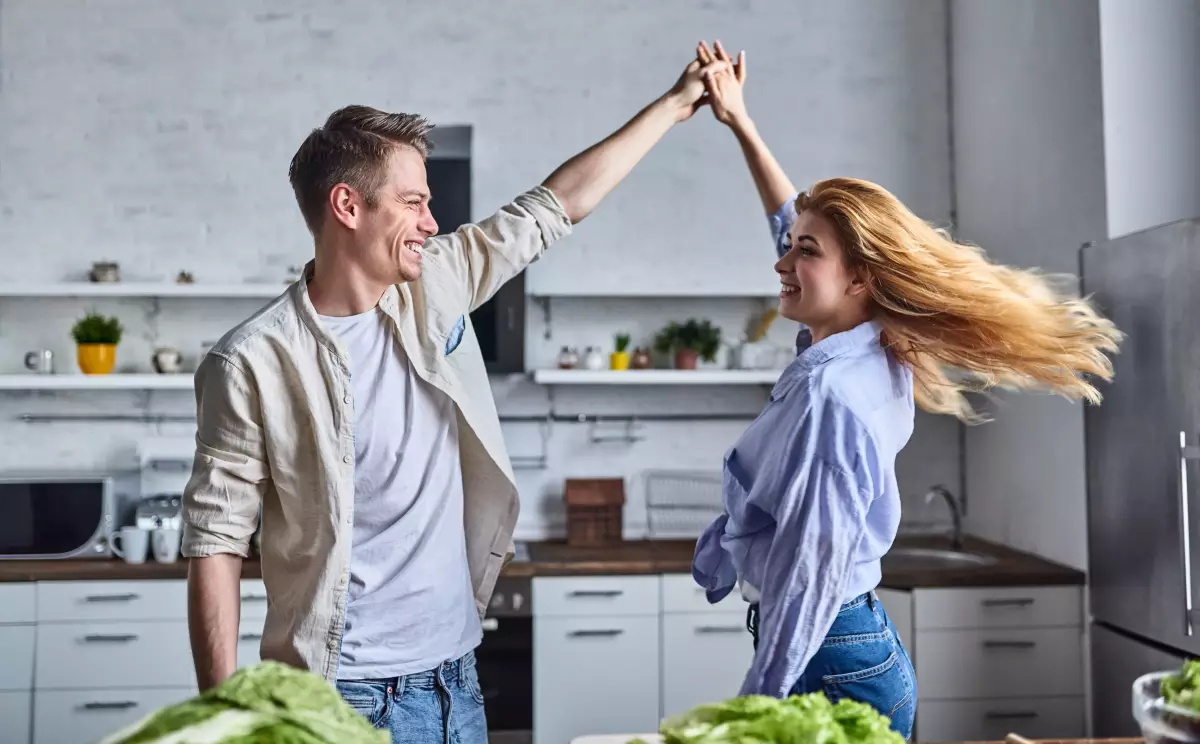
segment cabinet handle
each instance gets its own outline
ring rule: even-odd
[[[615,637],[624,633],[624,630],[618,629],[605,629],[601,630],[578,630],[567,633],[571,637]]]
[[[1031,606],[1035,603],[1035,599],[1031,598],[1007,598],[1005,599],[986,599],[981,602],[982,606],[989,608],[1008,607],[1026,607]]]
[[[1034,711],[989,711],[985,713],[984,718],[988,720],[1013,720],[1022,719],[1026,720],[1038,718],[1038,713]]]
[[[1036,647],[1036,643],[1032,641],[984,641],[982,645],[986,649],[1032,649]]]
[[[623,594],[623,590],[574,590],[568,594],[572,597],[617,597]]]
[[[137,707],[138,703],[131,701],[125,701],[103,702],[95,701],[82,704],[81,708],[85,710],[124,710]]]
[[[241,596],[241,601],[246,602],[262,602],[267,600],[267,596],[259,594],[245,594]]]
[[[120,643],[129,642],[137,640],[138,636],[134,634],[93,634],[84,636],[83,640],[87,643]]]
[[[245,633],[240,635],[239,636],[239,641],[244,641],[261,640],[263,636],[261,633]]]
[[[136,593],[124,593],[122,594],[88,595],[84,598],[84,602],[91,603],[116,602],[123,602],[132,601],[140,598],[140,595]]]
[[[747,631],[742,626],[736,625],[729,626],[699,626],[694,630],[698,634],[716,634],[720,633],[739,634]]]

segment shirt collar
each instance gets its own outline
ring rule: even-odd
[[[873,343],[878,343],[883,327],[879,320],[869,320],[851,329],[830,336],[813,345],[811,333],[805,328],[798,340],[798,360],[803,367],[811,369],[839,356]]]

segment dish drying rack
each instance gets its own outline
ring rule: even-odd
[[[645,472],[646,504],[648,537],[655,539],[693,539],[698,537],[723,510],[722,474],[718,472],[707,472],[664,470],[653,470]]]

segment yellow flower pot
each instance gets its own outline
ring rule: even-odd
[[[630,353],[621,351],[623,352],[614,352],[610,354],[610,366],[611,370],[618,371],[628,370],[630,366]]]
[[[86,374],[110,374],[115,365],[116,355],[116,344],[87,343],[77,345],[77,359],[81,371]]]

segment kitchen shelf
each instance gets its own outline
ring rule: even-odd
[[[76,282],[13,284],[0,284],[0,297],[27,298],[72,298],[95,297],[127,298],[132,297],[159,298],[235,298],[268,299],[273,298],[284,292],[288,285],[282,282],[278,283],[180,284],[164,282],[140,283],[136,282],[96,283]]]
[[[167,374],[130,374],[114,373],[105,375],[61,374],[14,374],[0,375],[0,390],[17,391],[119,390],[144,391],[155,390],[193,390],[193,375],[189,373]]]
[[[532,378],[535,383],[545,385],[775,385],[783,370],[632,370],[622,371],[600,370],[575,370],[543,369],[533,371]]]

